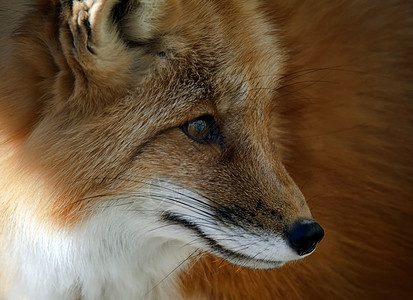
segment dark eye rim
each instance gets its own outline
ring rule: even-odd
[[[215,118],[211,115],[203,115],[199,117],[198,117],[187,122],[180,126],[179,127],[185,134],[186,136],[195,141],[202,144],[217,144],[223,147],[225,147],[224,141],[220,130],[218,126],[215,121]],[[198,120],[203,120],[207,122],[209,125],[209,131],[208,136],[204,139],[200,139],[196,137],[195,137],[189,133],[188,128],[189,124],[196,121],[200,121]]]

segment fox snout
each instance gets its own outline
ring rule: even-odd
[[[313,220],[303,219],[305,220],[299,220],[295,222],[290,226],[286,232],[286,236],[289,243],[290,247],[294,249],[298,255],[302,256],[311,253],[315,249],[317,244],[321,241],[324,235],[324,231],[322,227],[318,223]]]

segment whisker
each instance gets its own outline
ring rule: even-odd
[[[326,136],[330,136],[336,134],[342,133],[345,132],[350,131],[361,128],[364,126],[366,126],[366,123],[362,123],[349,127],[331,131],[324,133],[315,135],[303,136],[291,136],[290,139],[298,139],[317,138],[321,138]]]
[[[146,293],[145,294],[141,299],[145,299],[150,293],[160,285],[173,273],[185,263],[194,256],[198,249],[197,249],[191,253],[187,258],[180,263],[171,271],[159,282],[155,285]]]
[[[284,89],[294,86],[302,84],[305,84],[305,86],[299,89],[298,89],[294,91],[299,91],[303,88],[306,88],[311,86],[317,83],[324,83],[335,84],[336,82],[324,80],[320,79],[321,80],[309,80],[294,82],[291,83],[286,85],[282,85],[279,87],[275,88],[261,87],[251,88],[250,91],[261,90],[267,90],[271,91],[278,92]],[[287,95],[285,94],[280,94],[283,95]]]
[[[181,197],[168,196],[161,193],[157,194],[154,190],[151,195],[139,192],[134,192],[119,194],[109,194],[109,193],[85,197],[76,201],[77,202],[100,198],[111,197],[116,197],[116,199],[111,198],[107,201],[120,201],[124,199],[130,200],[133,195],[136,199],[140,199],[158,201],[163,201],[179,205],[184,208],[201,216],[208,218],[213,218],[215,219],[220,218],[220,212],[225,212],[225,208],[221,204],[207,196],[200,193],[200,192],[193,190],[191,192],[203,199],[205,199],[209,202],[215,205],[214,206],[193,196],[184,193],[176,189],[153,182],[148,182],[144,180],[140,180],[120,177],[112,178],[105,177],[104,180],[123,181],[148,185],[160,190],[164,190],[173,194],[175,194]],[[246,219],[243,215],[236,210],[232,210],[231,213],[240,219]],[[186,188],[178,183],[172,183],[177,187],[186,190]],[[238,222],[237,225],[245,229],[243,222]],[[92,180],[99,180],[102,178],[96,177]],[[159,180],[160,183],[168,181]],[[133,201],[127,201],[132,204]]]
[[[312,68],[300,70],[295,72],[291,72],[279,78],[280,80],[289,79],[289,80],[297,78],[313,73],[323,71],[336,71],[340,72],[361,73],[366,73],[360,70],[344,69],[344,67],[357,67],[353,65],[338,65],[336,66],[326,67]]]
[[[274,74],[268,74],[256,76],[251,78],[250,80],[253,80],[265,77],[275,77],[277,77],[274,79],[281,81],[286,80],[292,80],[310,74],[318,72],[327,71],[345,72],[361,74],[366,73],[368,73],[361,70],[351,69],[348,68],[354,68],[358,66],[352,65],[335,65],[337,66],[324,67],[312,68],[304,69],[292,72],[289,72],[279,77],[275,76],[279,76],[280,75],[276,73]]]

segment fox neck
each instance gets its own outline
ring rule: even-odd
[[[20,299],[30,295],[31,299],[155,299],[180,299],[176,277],[180,269],[184,268],[192,255],[196,250],[179,242],[161,237],[151,237],[144,233],[148,227],[147,221],[128,220],[126,215],[124,224],[114,227],[111,221],[119,218],[113,215],[119,212],[110,211],[100,213],[92,217],[82,225],[80,229],[69,232],[51,233],[41,229],[37,226],[31,226],[35,233],[27,226],[15,235],[14,241],[17,264],[21,266],[20,271],[15,271],[16,277],[21,279],[11,288],[10,299]],[[136,228],[142,228],[141,234],[136,234]],[[135,230],[131,231],[131,225]]]

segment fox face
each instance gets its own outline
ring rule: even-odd
[[[24,264],[29,259],[36,261],[30,272],[15,271],[21,286],[42,285],[24,283],[37,271],[54,282],[57,290],[80,290],[86,298],[98,297],[104,292],[89,292],[94,287],[112,283],[112,291],[127,289],[138,295],[146,295],[155,273],[161,278],[200,250],[246,267],[265,269],[278,267],[286,262],[304,257],[313,251],[323,235],[323,230],[312,218],[303,196],[283,166],[280,155],[269,137],[271,111],[284,59],[272,29],[257,12],[254,2],[246,4],[235,1],[86,1],[43,2],[38,5],[48,5],[50,18],[33,32],[33,27],[24,27],[17,38],[20,44],[33,45],[38,38],[44,41],[44,47],[35,50],[49,53],[50,67],[45,77],[52,85],[39,85],[41,100],[40,109],[21,150],[21,165],[38,193],[24,199],[17,208],[9,204],[5,211],[17,211],[17,226],[21,233],[10,242],[14,248],[16,264]],[[25,47],[19,54],[22,60],[30,60],[25,51],[33,51],[34,47]],[[35,239],[34,248],[25,258],[26,247]],[[31,226],[22,221],[29,219]],[[52,267],[40,267],[44,263]],[[37,65],[33,60],[28,65]]]

